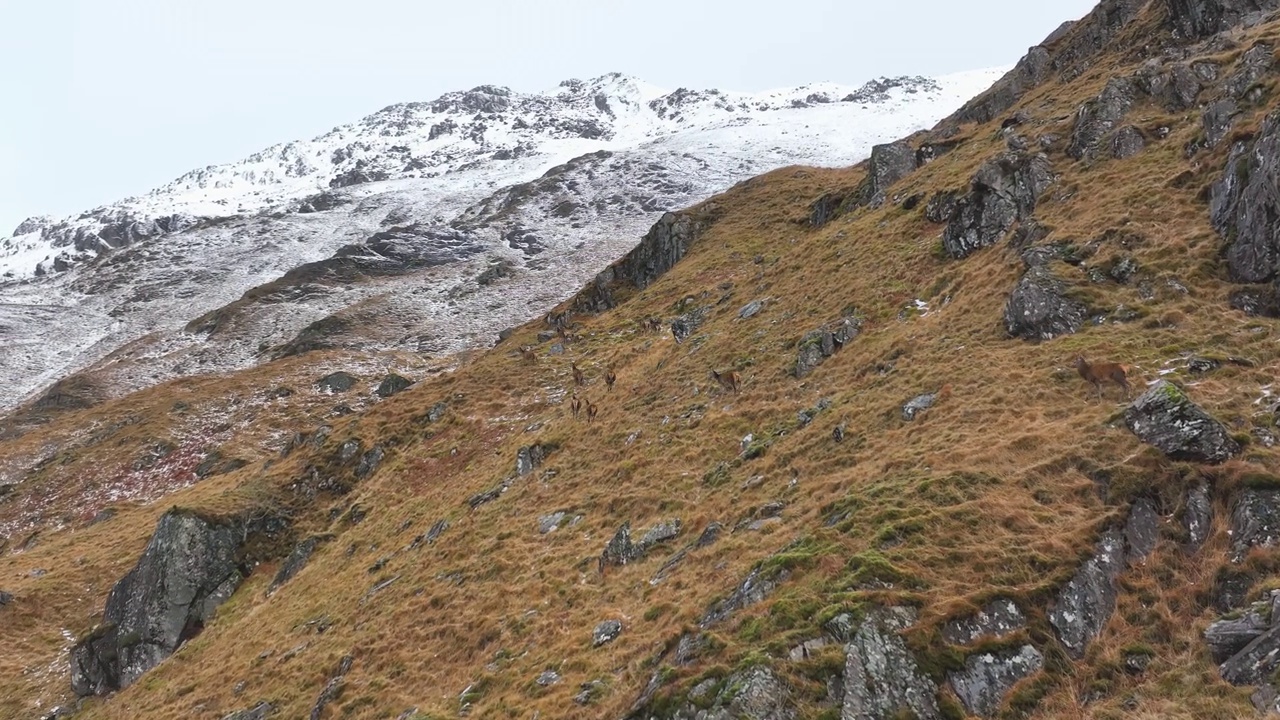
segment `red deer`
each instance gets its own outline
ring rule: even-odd
[[[520,347],[520,352],[522,357],[526,362],[535,363],[537,362],[537,355],[535,351],[531,346],[526,345]]]
[[[723,374],[713,369],[709,373],[724,389],[729,390],[736,394],[739,390],[741,385],[741,375],[736,371],[729,370]]]
[[[611,389],[616,381],[616,375],[611,366],[606,372],[605,377],[605,381],[609,389]]]
[[[1094,386],[1100,399],[1103,395],[1102,383],[1109,380],[1115,382],[1125,390],[1126,398],[1131,397],[1131,391],[1127,376],[1130,368],[1122,364],[1114,363],[1089,363],[1082,355],[1077,355],[1073,363],[1080,376]]]
[[[588,423],[591,423],[596,417],[598,410],[597,406],[587,399],[586,404],[586,411]]]
[[[576,366],[576,362],[571,362],[571,368],[575,385],[580,386],[585,386],[586,384],[585,377],[583,371]]]
[[[571,398],[570,403],[571,414],[575,418],[579,417],[582,405],[582,400],[574,393]]]

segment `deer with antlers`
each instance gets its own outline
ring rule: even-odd
[[[710,372],[711,377],[725,389],[731,391],[736,394],[739,392],[742,382],[740,373],[732,370],[722,373],[712,369]]]

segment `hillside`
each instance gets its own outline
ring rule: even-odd
[[[438,358],[328,347],[230,372],[171,380],[85,408],[45,405],[46,421],[0,440],[4,550],[0,570],[0,716],[111,718],[827,718],[1239,718],[1279,712],[1280,631],[1271,593],[1280,588],[1280,455],[1276,450],[1280,104],[1275,70],[1280,4],[1271,0],[1105,0],[1088,16],[1053,33],[996,84],[931,129],[879,147],[853,168],[784,167],[656,221],[642,242],[542,318],[511,328],[495,347]],[[1097,390],[1073,367],[1078,355],[1094,362]]]
[[[396,350],[439,357],[488,344],[500,329],[526,321],[561,300],[628,249],[663,212],[697,203],[743,179],[789,164],[848,165],[866,158],[872,146],[930,126],[998,78],[1001,70],[943,76],[882,78],[858,87],[819,84],[755,94],[683,89],[669,92],[617,73],[588,80],[568,80],[546,93],[521,93],[492,85],[446,94],[433,101],[398,104],[309,140],[279,144],[234,163],[195,170],[158,189],[61,219],[31,217],[0,242],[0,329],[8,351],[0,355],[0,409],[38,398],[53,383],[77,372],[79,392],[63,401],[86,405],[184,376],[228,371],[316,349]]]

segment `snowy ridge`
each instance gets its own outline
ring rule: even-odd
[[[423,102],[394,105],[313,139],[276,145],[236,163],[195,170],[154,191],[64,219],[30,218],[0,242],[0,338],[19,352],[0,354],[0,374],[17,379],[0,390],[1,409],[75,370],[94,370],[118,394],[175,376],[245,367],[297,346],[311,323],[342,328],[331,346],[444,354],[490,342],[498,329],[538,315],[628,250],[662,212],[696,203],[740,180],[789,164],[847,166],[865,159],[873,146],[930,126],[1001,76],[1002,68],[941,77],[880,79],[855,88],[826,83],[753,94],[683,90],[666,92],[628,76],[612,74],[528,95],[489,85]],[[363,272],[343,284],[323,279],[353,263],[380,261],[375,240],[384,236],[418,254],[391,271]],[[241,299],[245,291],[297,275],[264,304]],[[219,322],[191,328],[186,323],[219,308]]]

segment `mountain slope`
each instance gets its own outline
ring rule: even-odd
[[[404,717],[833,718],[837,717],[1236,718],[1274,711],[1280,460],[1276,448],[1275,203],[1279,5],[1215,0],[1198,3],[1110,1],[1030,53],[1013,72],[932,130],[881,148],[855,169],[780,168],[658,222],[641,243],[547,316],[517,327],[501,345],[458,358],[454,371],[435,375],[403,358],[323,349],[225,375],[170,381],[88,409],[71,409],[0,448],[17,483],[0,509],[7,523],[18,508],[41,519],[14,532],[0,569],[14,597],[3,606],[0,711],[18,718],[81,702],[80,717]],[[132,568],[150,569],[177,522],[241,531],[232,593],[187,625],[145,638],[135,617],[116,625],[108,590]],[[118,467],[147,490],[167,481],[186,486],[160,502],[125,494],[91,517],[57,489]],[[168,639],[177,651],[119,691],[98,670]],[[1127,364],[1134,400],[1115,382],[1095,391],[1072,365],[1075,355]],[[183,451],[247,463],[197,481],[184,470]],[[373,399],[385,364],[397,363],[417,384],[386,399]],[[346,368],[358,379],[342,393],[316,387],[319,377]],[[202,418],[217,437],[187,443]]]
[[[522,94],[489,85],[429,102],[395,105],[309,141],[280,144],[237,163],[196,170],[155,191],[62,220],[33,218],[0,244],[0,322],[11,351],[0,358],[0,371],[14,380],[0,389],[0,408],[14,404],[73,371],[90,370],[97,397],[115,396],[171,377],[230,370],[308,347],[396,348],[441,355],[489,343],[494,334],[551,306],[630,246],[663,211],[683,207],[752,175],[792,163],[843,165],[863,159],[873,144],[925,127],[992,82],[999,72],[981,71],[940,78],[886,78],[855,89],[826,84],[752,95],[685,89],[668,94],[617,73],[588,81],[568,81],[548,93]],[[217,321],[190,322],[217,310]]]

